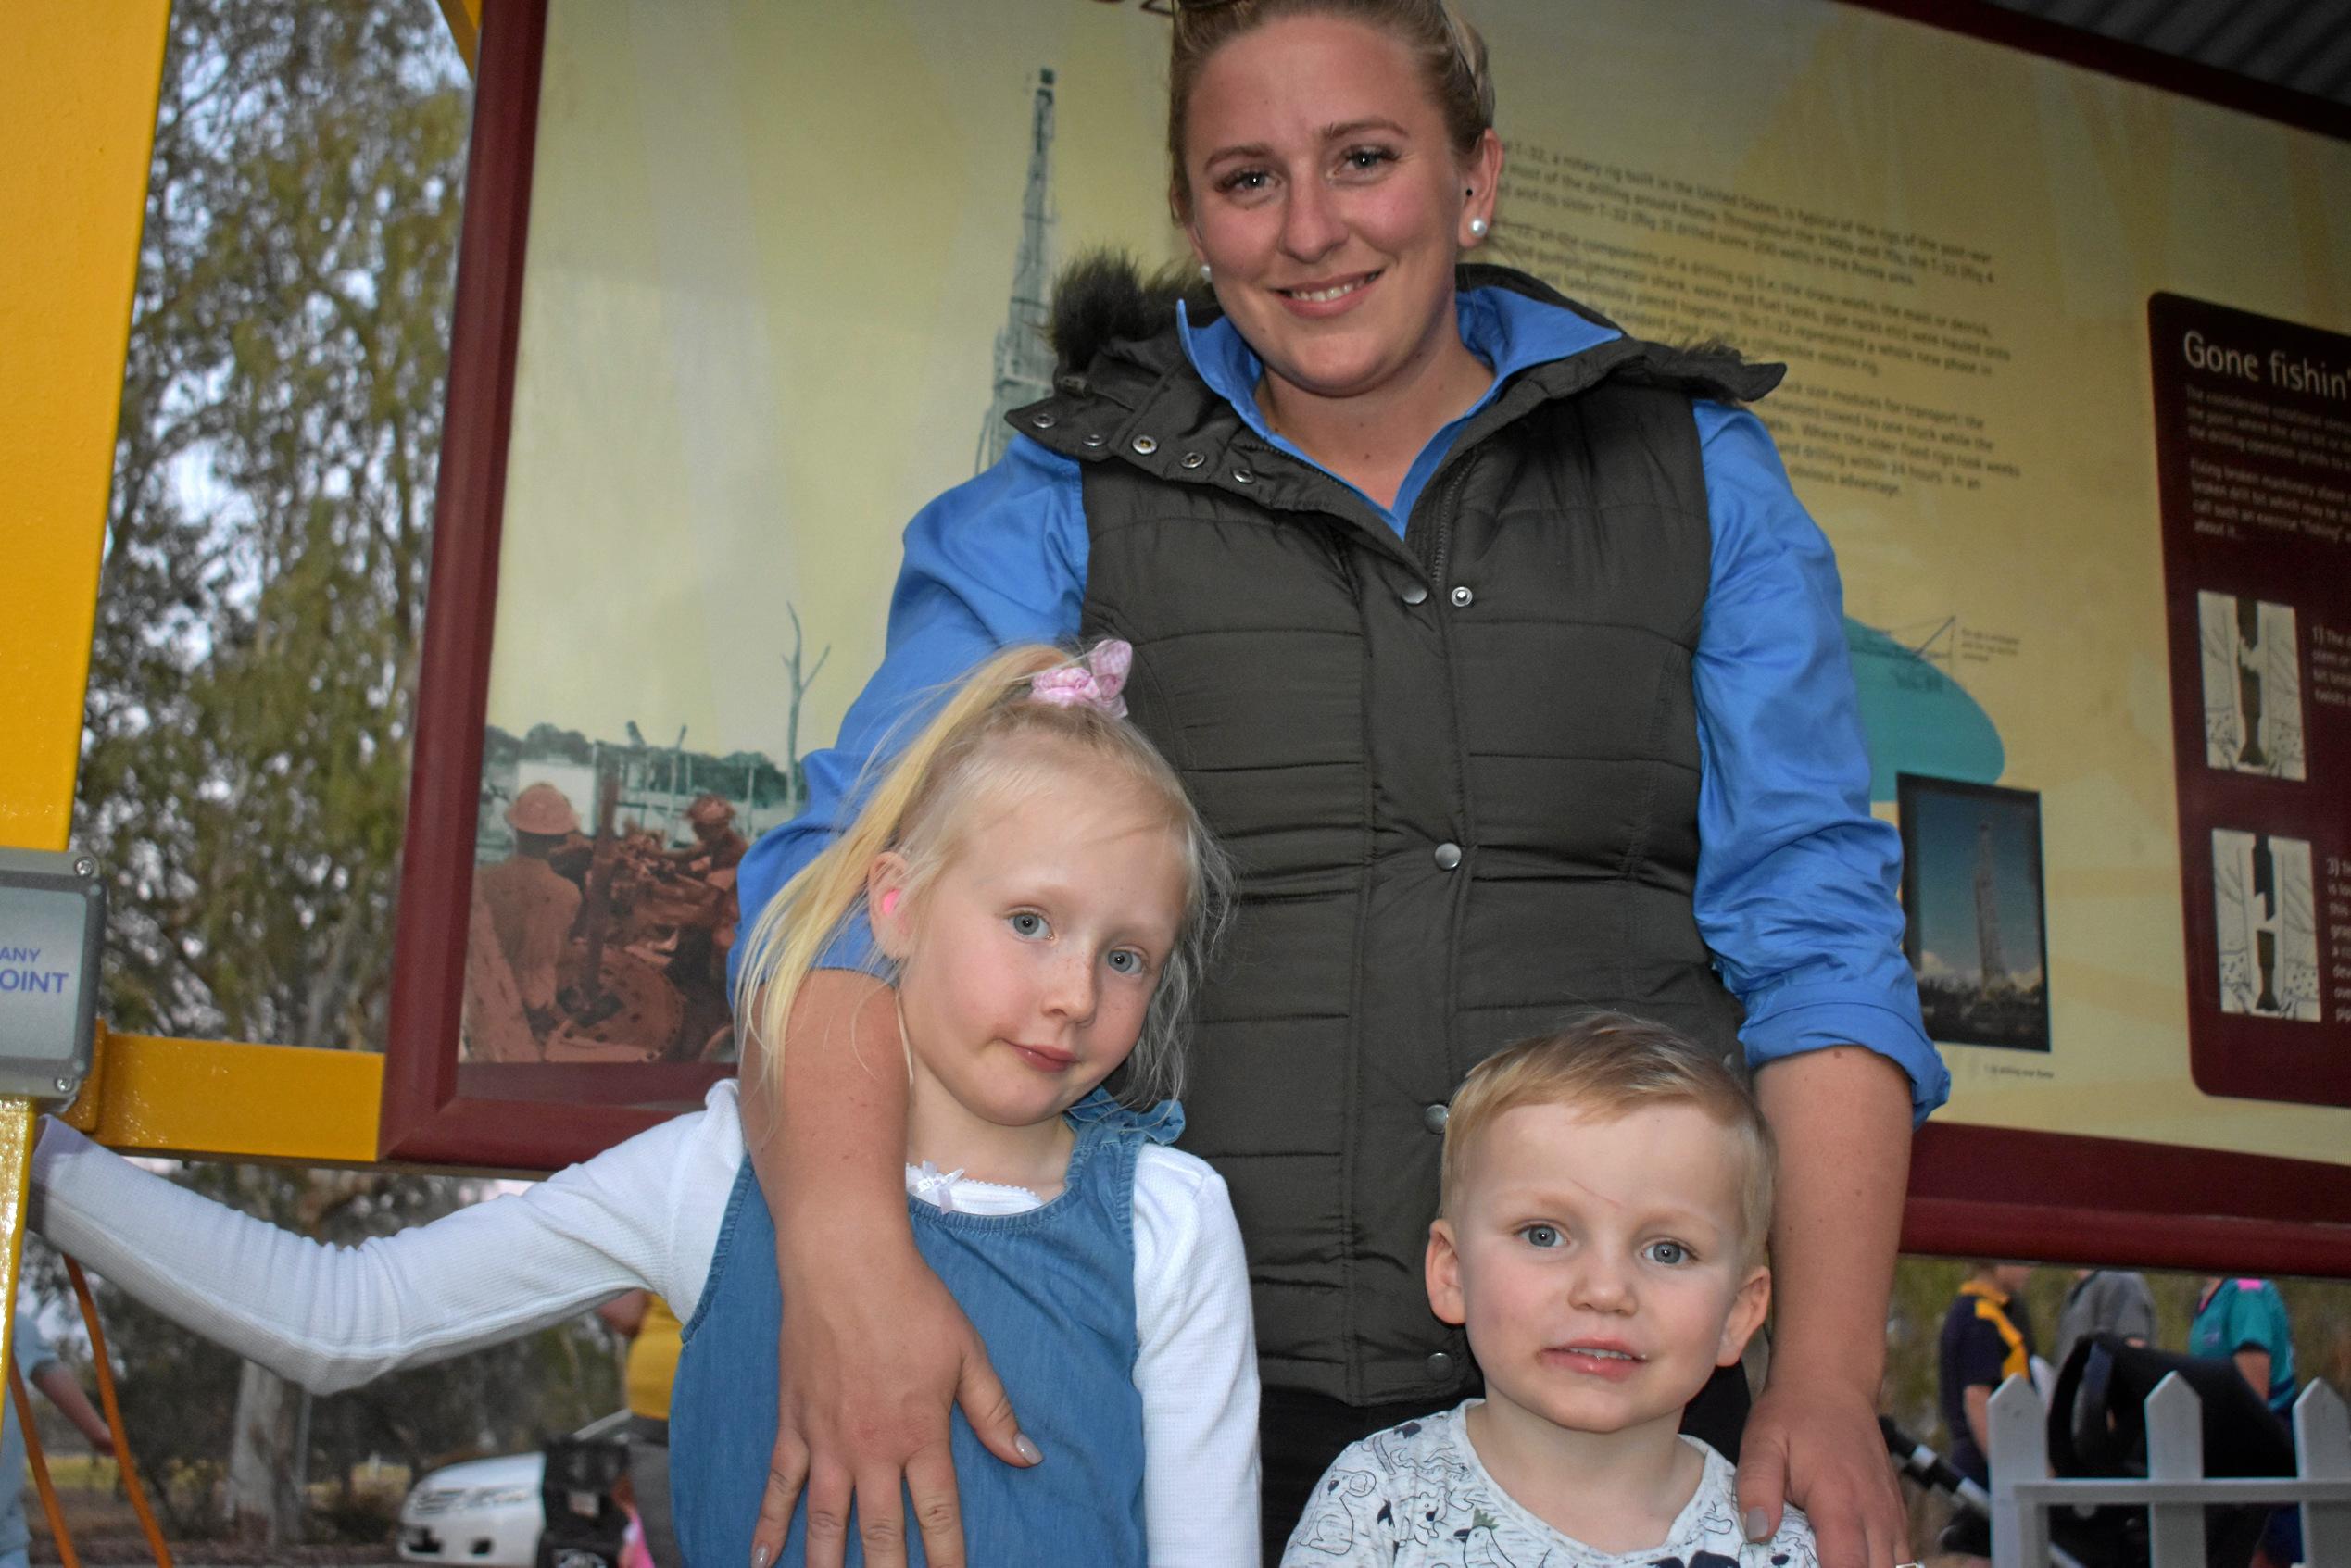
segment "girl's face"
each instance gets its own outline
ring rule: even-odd
[[[1400,385],[1456,333],[1453,270],[1461,251],[1475,243],[1469,220],[1490,215],[1502,148],[1490,131],[1466,162],[1458,157],[1408,48],[1379,30],[1331,17],[1302,16],[1269,23],[1220,46],[1199,73],[1188,109],[1184,158],[1191,201],[1187,229],[1196,255],[1212,268],[1219,302],[1271,374],[1315,396],[1344,397]]]
[[[868,890],[877,940],[902,965],[899,991],[914,1071],[912,1114],[945,1149],[964,1146],[961,1135],[1046,1124],[1100,1084],[1132,1052],[1154,990],[1180,934],[1188,887],[1187,864],[1176,831],[1133,790],[1068,768],[999,809],[981,809],[938,872],[914,895],[894,897],[907,868],[896,854],[879,858]]]

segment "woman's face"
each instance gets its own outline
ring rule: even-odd
[[[1411,377],[1455,333],[1453,265],[1472,242],[1471,219],[1490,217],[1502,148],[1490,131],[1466,161],[1457,157],[1407,46],[1373,28],[1331,17],[1303,16],[1275,21],[1229,42],[1210,57],[1196,80],[1188,111],[1184,157],[1191,201],[1187,228],[1196,255],[1212,268],[1219,303],[1272,374],[1315,396],[1342,397],[1390,389]]]

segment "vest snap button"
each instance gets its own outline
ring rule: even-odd
[[[1206,459],[1202,454],[1195,451],[1186,453],[1181,461],[1181,466],[1187,470],[1196,470],[1204,465]]]
[[[1465,608],[1472,604],[1475,596],[1472,589],[1466,585],[1457,585],[1450,593],[1451,603],[1457,608]]]
[[[1053,428],[1057,420],[1050,413],[1041,412],[1032,416],[1031,422],[1033,427],[1041,430]]]
[[[1083,436],[1083,445],[1089,448],[1099,448],[1106,445],[1108,437],[1103,433],[1096,432]]]
[[[1423,1110],[1422,1122],[1427,1131],[1433,1135],[1442,1134],[1449,1119],[1449,1108],[1444,1102],[1429,1104]]]
[[[1237,467],[1234,470],[1232,476],[1236,483],[1245,485],[1253,483],[1254,475],[1251,470],[1246,467]]]
[[[1429,596],[1428,587],[1418,582],[1414,582],[1405,585],[1400,592],[1401,601],[1408,606],[1417,606],[1426,602]]]
[[[1448,1352],[1439,1351],[1431,1354],[1426,1360],[1426,1368],[1430,1378],[1436,1380],[1450,1379],[1453,1371],[1453,1359]]]
[[[1156,439],[1147,434],[1141,434],[1133,438],[1131,445],[1133,451],[1138,455],[1149,456],[1155,452],[1159,445]]]
[[[1442,870],[1450,871],[1457,868],[1462,863],[1463,854],[1459,845],[1447,840],[1437,846],[1433,852],[1434,862]]]

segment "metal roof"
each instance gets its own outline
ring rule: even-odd
[[[2351,107],[2351,0],[1991,0],[2001,7]]]

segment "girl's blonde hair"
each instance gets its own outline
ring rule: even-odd
[[[1033,701],[1032,684],[1039,674],[1071,665],[1067,653],[1044,645],[1022,645],[997,653],[966,676],[903,749],[877,748],[855,821],[769,901],[746,937],[735,989],[735,1011],[761,1041],[759,1091],[773,1096],[790,1010],[807,976],[831,944],[866,913],[866,880],[876,857],[894,852],[905,860],[904,897],[916,899],[958,851],[976,809],[992,801],[1011,800],[1077,764],[1125,783],[1163,820],[1179,846],[1187,874],[1186,902],[1175,948],[1167,957],[1125,1073],[1120,1098],[1138,1108],[1181,1093],[1181,1033],[1191,997],[1229,901],[1230,871],[1172,769],[1136,727],[1097,707]]]
[[[1424,86],[1442,114],[1456,155],[1466,158],[1495,122],[1495,96],[1484,40],[1450,0],[1179,0],[1175,15],[1170,64],[1168,141],[1171,172],[1171,204],[1179,220],[1188,220],[1191,196],[1185,159],[1189,99],[1208,58],[1226,44],[1271,21],[1295,16],[1326,16],[1361,23],[1392,37],[1412,51]]]

